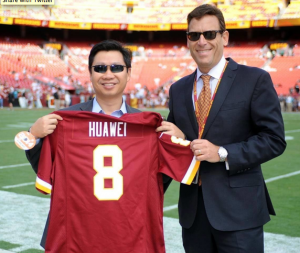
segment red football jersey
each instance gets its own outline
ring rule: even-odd
[[[189,146],[190,142],[168,135],[154,132],[162,120],[159,114],[151,112],[125,114],[120,118],[90,112],[70,111],[57,111],[62,118],[53,134],[49,135],[44,139],[40,159],[36,184],[36,188],[43,193],[51,193],[51,201],[48,231],[45,252],[52,253],[165,253],[165,247],[163,233],[163,191],[162,172],[180,182],[190,184],[196,173],[200,163],[195,160]]]

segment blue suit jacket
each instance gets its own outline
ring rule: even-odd
[[[286,146],[284,135],[284,127],[278,98],[269,74],[263,70],[238,64],[229,58],[229,62],[219,86],[206,123],[202,138],[206,139],[216,145],[223,146],[228,152],[229,171],[226,170],[224,162],[213,163],[201,162],[200,169],[204,202],[208,218],[212,226],[217,230],[228,231],[241,230],[261,226],[270,220],[269,214],[275,214],[264,180],[261,169],[261,164],[283,153]],[[194,73],[181,79],[172,85],[170,89],[170,97],[168,121],[172,122],[183,131],[188,140],[198,139],[198,126],[192,101],[193,85],[196,72]],[[179,203],[179,212],[180,224],[185,228],[191,228],[197,212],[198,186],[194,184],[190,186],[181,184]]]

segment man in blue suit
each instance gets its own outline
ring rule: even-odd
[[[266,162],[282,154],[286,146],[284,135],[284,127],[278,98],[269,74],[262,69],[240,65],[230,58],[225,59],[223,55],[223,49],[228,43],[230,34],[226,30],[224,18],[222,12],[214,6],[206,4],[197,7],[187,17],[188,24],[187,41],[191,55],[197,64],[197,71],[181,79],[172,85],[169,93],[170,97],[168,122],[164,122],[157,130],[188,139],[193,141],[190,148],[201,162],[198,175],[191,186],[181,184],[179,202],[179,218],[182,229],[183,245],[187,253],[213,253],[217,252],[236,253],[264,253],[263,234],[263,225],[270,220],[269,214],[276,215],[262,175],[261,164]],[[166,182],[171,180],[165,177]]]

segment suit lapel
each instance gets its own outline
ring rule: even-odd
[[[194,108],[193,101],[191,98],[191,97],[193,94],[193,89],[195,78],[197,71],[194,72],[194,73],[189,76],[184,87],[186,88],[185,91],[185,99],[186,103],[187,113],[192,124],[196,137],[197,139],[198,137],[198,133],[199,129],[197,121],[195,114],[195,110]],[[177,102],[175,101],[174,101],[175,103]]]
[[[228,57],[229,62],[225,71],[222,78],[214,100],[208,117],[202,137],[203,138],[204,138],[209,129],[213,122],[221,107],[224,102],[227,95],[232,85],[234,80],[237,73],[237,63],[232,60]]]

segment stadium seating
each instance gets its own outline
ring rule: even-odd
[[[203,0],[190,0],[186,1],[176,0],[170,1],[164,0],[154,1],[150,0],[138,1],[126,1],[102,0],[98,1],[88,0],[84,1],[76,0],[57,0],[55,6],[0,6],[0,16],[5,17],[44,20],[53,20],[86,23],[84,22],[103,23],[117,23],[121,24],[126,23],[130,24],[134,23],[141,24],[162,23],[160,24],[171,23],[186,23],[186,16],[195,6],[208,2]],[[289,5],[286,8],[282,0],[239,0],[237,1],[214,1],[223,12],[226,21],[267,20],[280,18],[284,19],[289,18],[300,18],[300,0],[291,0]],[[129,15],[127,12],[127,2],[134,2],[133,10]]]
[[[269,72],[271,76],[276,90],[278,94],[288,94],[290,88],[294,87],[296,83],[300,78],[300,69],[295,66],[300,66],[300,56],[288,57],[282,57],[278,56],[274,58],[270,64],[270,67]]]
[[[3,55],[4,58],[19,65],[23,68],[26,67],[28,71],[37,72],[52,77],[62,76],[68,73],[67,68],[67,67],[61,59],[54,55],[39,55],[31,54],[33,55],[20,54],[16,54],[14,55]]]
[[[280,17],[283,19],[296,19],[300,18],[300,1],[298,0],[291,0],[290,3],[284,11],[283,15]]]
[[[256,57],[260,56],[261,52],[261,48],[263,47],[265,43],[261,42],[259,43],[251,43],[253,44],[247,43],[233,43],[224,48],[224,53],[225,57],[241,56],[248,57]]]
[[[44,51],[33,41],[29,41],[24,40],[20,41],[12,42],[4,41],[0,42],[0,52],[1,56],[0,61],[0,79],[2,83],[6,82],[10,86],[18,88],[32,89],[31,84],[36,76],[46,76],[50,78],[53,77],[61,77],[68,73],[67,67],[64,63],[58,56],[54,55],[44,54]],[[42,89],[45,90],[47,86],[42,85]]]
[[[0,58],[0,80],[2,84],[7,83],[9,86],[14,87],[30,89],[31,87],[30,88],[31,81],[22,75],[23,67],[15,62],[7,60],[7,59],[3,54]],[[17,79],[16,75],[17,76],[19,77]],[[17,75],[15,74],[18,73]]]
[[[296,43],[293,49],[293,52],[295,56],[300,56],[300,41],[297,43]]]
[[[47,77],[51,79],[58,78],[61,80],[67,75],[71,77],[74,87],[86,90],[90,89],[90,80],[88,68],[88,55],[92,46],[93,42],[68,42],[64,44],[68,53],[63,61],[57,55],[47,54],[33,41],[20,40],[14,43],[10,41],[0,40],[0,80],[9,84],[15,87],[17,85],[21,88],[31,88],[31,81],[22,74],[25,67],[28,76],[32,77],[36,76]],[[133,58],[131,79],[126,88],[126,92],[135,89],[136,85],[147,86],[149,90],[154,90],[163,85],[168,88],[170,84],[182,77],[193,72],[197,68],[189,53],[185,45],[180,44],[176,45],[172,43],[142,43],[134,46],[138,48],[143,48],[143,53]],[[287,94],[289,88],[293,87],[297,80],[300,79],[300,70],[295,66],[300,66],[300,47],[296,45],[293,49],[295,57],[275,57],[268,65],[266,60],[262,55],[262,48],[267,42],[252,43],[240,42],[235,42],[224,48],[224,53],[225,57],[230,57],[238,63],[261,68],[267,65],[277,91],[279,93]],[[15,77],[15,73],[19,73],[19,79],[16,83]]]
[[[47,20],[51,20],[51,14],[50,10],[51,9],[46,6],[29,6],[21,5],[15,6],[7,5],[0,5],[0,16],[5,17],[21,18],[28,19]]]
[[[134,64],[132,70],[132,77],[127,86],[127,90],[134,89],[136,83],[140,83],[142,87],[146,85],[149,90],[153,90],[164,84],[168,81],[171,80],[181,72],[185,70],[187,66],[192,60],[189,56],[186,58],[174,58],[170,59],[166,58],[150,58],[145,60],[143,59],[135,63]]]
[[[245,57],[241,57],[235,56],[230,58],[234,59],[233,60],[242,65],[246,65],[248,66],[262,68],[264,65],[266,60],[263,58],[259,58]]]
[[[24,42],[20,43],[16,43],[0,42],[0,51],[6,52],[12,54],[18,54],[22,53],[23,54],[42,54],[43,52],[39,46],[37,45]]]
[[[258,20],[263,20],[274,19],[278,17],[279,11],[279,6],[282,1],[278,0],[241,0],[237,1],[233,1],[228,4],[219,4],[217,8],[220,8],[224,15],[225,21]]]

